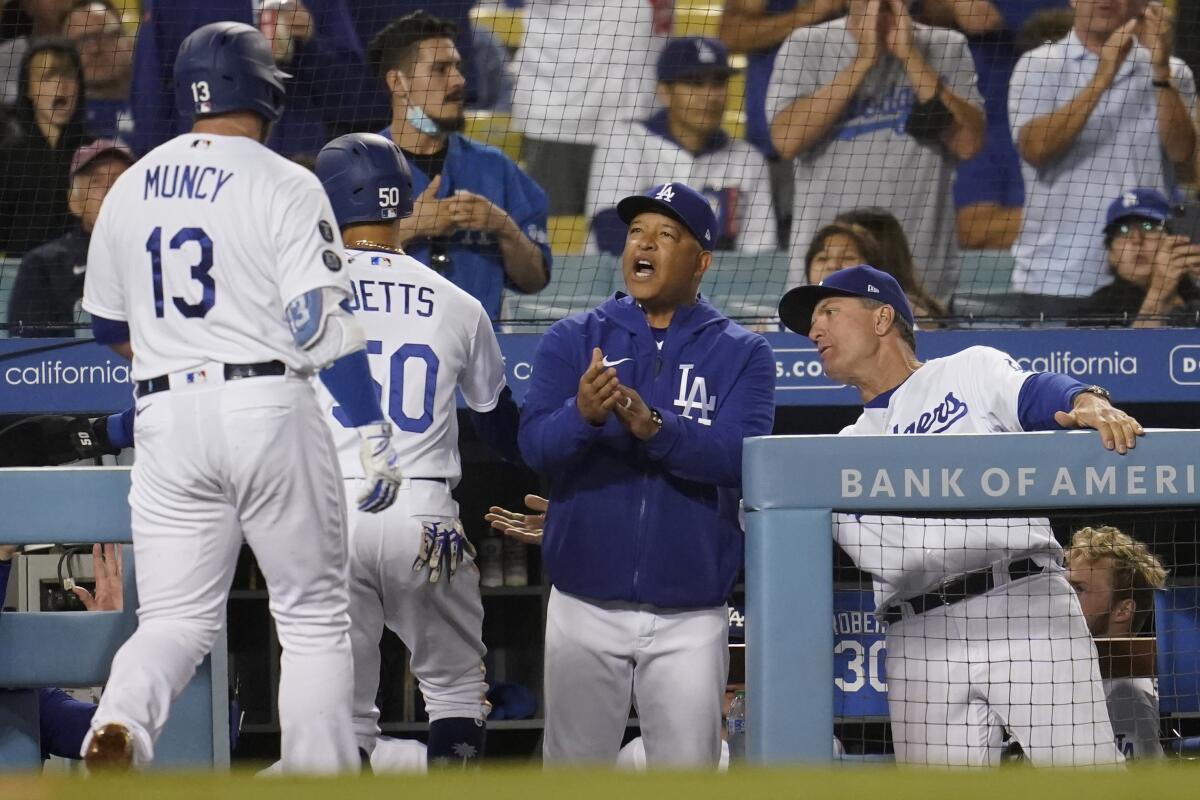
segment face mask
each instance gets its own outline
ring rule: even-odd
[[[440,126],[431,118],[426,114],[422,108],[414,104],[409,104],[407,109],[406,116],[407,121],[410,125],[421,133],[430,136],[438,135],[441,131]]]

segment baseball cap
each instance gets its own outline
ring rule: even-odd
[[[715,39],[704,37],[683,37],[670,39],[664,46],[657,63],[657,80],[667,82],[686,78],[713,75],[721,75],[727,77],[738,71],[729,65],[728,52],[722,43]]]
[[[98,158],[104,155],[113,155],[125,159],[128,164],[133,164],[136,158],[131,150],[123,143],[114,139],[98,139],[77,149],[72,158],[69,169],[69,174],[71,178]]]
[[[828,297],[858,297],[877,301],[889,305],[914,328],[915,324],[913,312],[904,291],[892,276],[871,266],[863,264],[842,269],[831,274],[818,284],[793,288],[784,295],[779,304],[779,314],[784,325],[793,331],[807,336],[810,330],[813,311],[820,301]]]
[[[621,200],[617,205],[618,217],[628,225],[639,214],[645,212],[660,213],[674,218],[686,227],[698,241],[705,252],[714,250],[717,227],[715,212],[707,199],[699,192],[681,183],[667,183],[652,188],[644,194],[629,196]]]
[[[1105,230],[1109,229],[1119,219],[1127,217],[1147,218],[1161,222],[1174,217],[1174,209],[1166,196],[1157,190],[1146,188],[1135,188],[1126,191],[1109,205],[1106,214]]]

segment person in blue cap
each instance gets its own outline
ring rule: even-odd
[[[548,481],[550,508],[544,531],[543,558],[552,587],[547,612],[544,679],[546,722],[543,755],[546,764],[613,764],[621,745],[632,699],[637,708],[649,766],[716,765],[720,754],[721,704],[728,668],[726,603],[743,562],[743,536],[738,519],[743,438],[771,433],[774,415],[774,357],[765,339],[734,324],[697,293],[710,263],[718,232],[714,210],[701,193],[681,183],[667,183],[618,202],[617,212],[628,227],[621,259],[625,289],[590,311],[557,322],[541,337],[517,436],[524,460]]]
[[[771,199],[770,178],[765,158],[748,142],[728,136],[722,128],[730,77],[738,71],[731,66],[725,47],[717,40],[704,37],[685,37],[668,40],[657,63],[657,96],[663,107],[647,118],[617,123],[603,139],[597,157],[592,160],[585,216],[591,221],[591,248],[618,256],[624,247],[626,226],[616,212],[616,204],[631,188],[638,191],[672,180],[694,186],[707,197],[717,213],[718,235],[715,249],[753,253],[779,249],[777,226]]]
[[[1002,753],[1001,734],[1006,726],[1034,765],[1073,766],[1119,763],[1124,759],[1115,745],[1094,643],[1062,564],[1064,554],[1046,519],[937,519],[840,513],[834,515],[833,536],[859,569],[872,574],[878,616],[889,622],[886,641],[889,714],[897,762],[941,766],[998,765]],[[1061,374],[1029,372],[1002,350],[978,346],[924,362],[917,359],[913,312],[902,289],[892,276],[866,264],[833,272],[818,284],[793,288],[779,302],[782,323],[813,341],[827,377],[858,389],[865,409],[841,435],[974,434],[1083,428],[1095,429],[1104,447],[1125,455],[1144,431],[1135,419],[1111,404],[1107,391]]]
[[[1079,325],[1098,324],[1149,328],[1168,326],[1197,326],[1200,322],[1200,244],[1194,243],[1186,236],[1172,234],[1167,226],[1174,213],[1172,205],[1160,191],[1147,188],[1136,188],[1124,192],[1107,208],[1104,241],[1113,282],[1095,292],[1080,313]]]

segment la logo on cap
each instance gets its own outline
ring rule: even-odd
[[[715,51],[705,41],[697,41],[697,48],[698,51],[697,56],[700,62],[706,64],[715,63],[717,59]]]
[[[1136,194],[1132,192],[1127,192],[1123,194],[1122,203],[1123,207],[1127,208],[1135,206],[1138,202],[1138,198]]]
[[[672,184],[665,184],[654,197],[657,199],[669,203],[673,201],[674,193]]]

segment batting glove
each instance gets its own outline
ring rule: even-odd
[[[364,471],[365,483],[357,498],[357,506],[360,511],[375,513],[386,509],[394,502],[402,477],[398,463],[398,456],[393,449],[391,441],[391,427],[387,422],[357,427],[362,439],[360,450],[360,458]]]
[[[464,559],[464,555],[470,555],[473,559],[476,553],[475,549],[462,530],[461,525],[457,520],[422,521],[422,539],[420,551],[412,566],[414,573],[429,568],[429,583],[438,583],[444,569],[449,582],[452,578]]]

